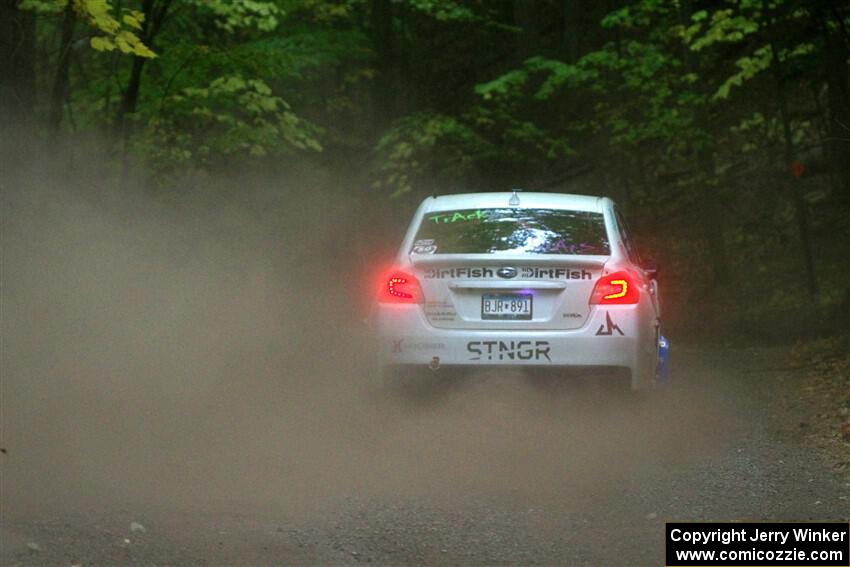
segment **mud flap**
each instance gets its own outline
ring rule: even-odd
[[[658,349],[658,357],[657,374],[656,378],[658,383],[663,385],[668,383],[669,373],[669,342],[664,336],[659,336]]]

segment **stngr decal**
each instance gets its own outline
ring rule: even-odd
[[[474,355],[470,360],[545,360],[551,362],[550,354],[550,345],[548,341],[474,341],[467,344],[467,351]]]

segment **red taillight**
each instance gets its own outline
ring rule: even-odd
[[[602,277],[597,282],[590,300],[590,304],[637,304],[639,297],[639,291],[637,286],[638,280],[636,276],[630,272],[626,271],[619,271]]]
[[[422,292],[418,280],[413,276],[400,271],[392,271],[382,279],[378,299],[382,302],[411,303],[422,303]]]

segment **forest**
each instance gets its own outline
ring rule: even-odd
[[[847,530],[850,491],[850,0],[0,0],[0,565],[672,565],[664,533],[671,525],[779,530],[790,522],[836,522],[834,530]],[[425,294],[403,265],[390,266],[417,205],[430,195],[512,190],[610,196],[627,222],[647,278],[632,279],[614,255],[598,213],[522,207],[556,237],[526,249],[572,254],[594,249],[590,260],[558,255],[538,264],[464,266],[416,265],[429,289],[459,289],[486,326],[442,326],[432,323],[464,313]],[[434,222],[409,249],[413,255],[471,242],[455,228],[484,214],[451,205],[426,213]],[[670,370],[643,369],[648,389],[632,392],[620,365],[638,357]],[[412,357],[397,381],[381,367],[379,350]],[[559,294],[566,324],[550,327],[537,308]],[[493,322],[485,305],[512,298],[520,312]],[[479,232],[478,250],[509,238],[495,223]],[[381,306],[405,321],[380,337]],[[813,542],[770,543],[772,552],[815,550]],[[620,315],[640,313],[639,295],[652,328],[631,326]],[[560,237],[577,225],[587,235],[574,242]]]
[[[397,236],[419,199],[431,194],[511,189],[609,195],[622,205],[643,252],[661,265],[667,323],[684,335],[780,340],[836,333],[850,317],[850,2],[825,0],[5,0],[0,7],[0,110],[8,137],[23,128],[30,142],[14,146],[20,160],[32,146],[52,156],[64,148],[85,162],[87,151],[105,156],[101,179],[119,182],[130,171],[144,179],[143,190],[167,198],[212,179],[229,191],[239,191],[238,172],[267,171],[281,178],[306,170],[321,172],[340,196],[358,203],[375,221],[362,224],[359,249],[378,249],[388,233]]]

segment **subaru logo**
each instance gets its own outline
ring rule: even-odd
[[[507,279],[516,277],[518,272],[516,268],[510,267],[504,267],[497,270],[497,275],[502,278]]]

